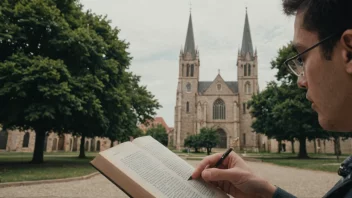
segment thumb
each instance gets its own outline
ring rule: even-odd
[[[207,181],[228,181],[234,184],[237,184],[242,183],[247,180],[248,180],[249,176],[249,172],[243,170],[238,168],[225,169],[211,168],[209,169],[205,169],[202,173],[202,178]]]

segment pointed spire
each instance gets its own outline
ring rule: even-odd
[[[245,21],[243,35],[241,51],[241,55],[244,56],[248,51],[250,54],[250,56],[253,56],[253,49],[252,40],[251,36],[249,23],[247,11],[247,6],[246,9]]]
[[[191,54],[193,59],[197,58],[196,57],[195,43],[193,29],[192,21],[192,17],[190,13],[189,19],[188,28],[187,32],[185,45],[184,49],[184,53],[186,54],[189,53]]]

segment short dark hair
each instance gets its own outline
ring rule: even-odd
[[[322,39],[334,33],[338,33],[338,36],[334,37],[328,41],[321,44],[321,48],[324,55],[326,59],[331,59],[331,54],[337,42],[340,38],[344,30],[352,28],[352,0],[282,0],[283,8],[284,13],[289,16],[294,15],[299,11],[304,12],[303,27],[304,28],[309,31],[316,32],[320,41]]]

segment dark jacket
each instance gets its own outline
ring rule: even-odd
[[[352,156],[350,156],[344,160],[341,165],[338,171],[338,175],[340,175],[341,179],[322,197],[325,198],[352,198]],[[277,189],[274,194],[272,198],[295,198],[297,197],[287,192],[279,187],[277,187]]]

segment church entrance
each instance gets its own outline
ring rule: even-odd
[[[4,150],[2,149],[6,150],[7,143],[8,137],[8,132],[5,130],[1,131],[0,132],[0,149]]]
[[[220,136],[219,141],[216,147],[219,148],[227,148],[227,137],[226,133],[223,129],[219,128],[218,130],[217,128],[217,131],[219,135]]]

